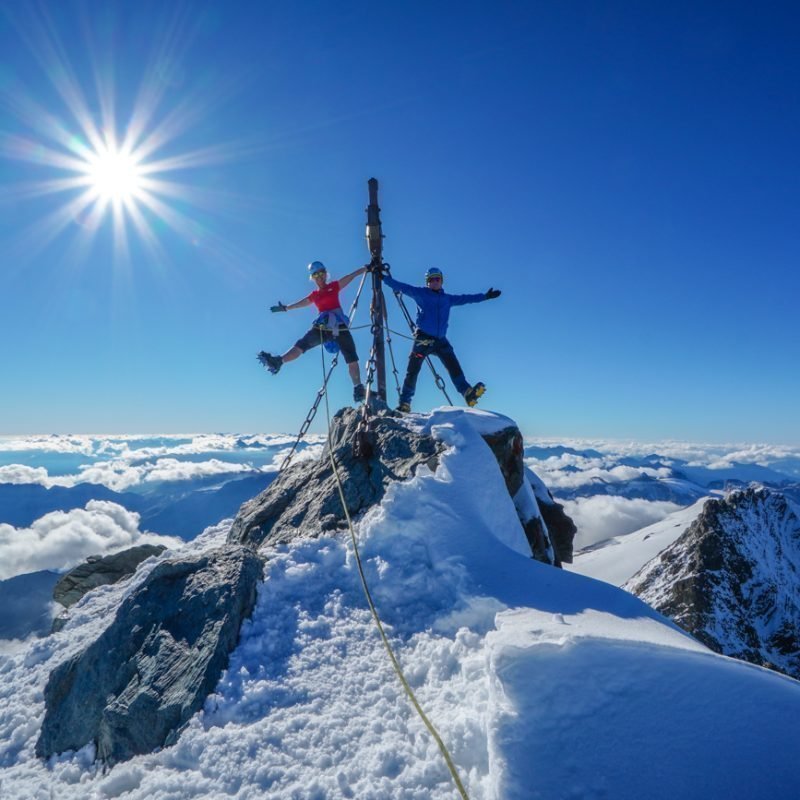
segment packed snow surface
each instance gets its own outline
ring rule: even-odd
[[[449,749],[472,799],[588,798],[795,798],[800,780],[800,747],[795,726],[800,710],[800,683],[711,653],[632,596],[608,584],[537,563],[524,554],[522,531],[494,460],[478,432],[501,422],[467,412],[440,410],[427,417],[413,415],[408,423],[428,429],[449,446],[435,474],[424,468],[411,480],[391,486],[382,503],[358,522],[357,533],[369,585],[409,681]],[[4,798],[113,798],[159,800],[193,798],[399,798],[419,800],[457,796],[440,753],[402,692],[371,621],[346,534],[299,541],[271,551],[256,608],[216,690],[173,746],[102,771],[91,746],[41,763],[33,754],[44,711],[43,690],[49,671],[97,637],[126,595],[156,562],[151,559],[130,582],[95,589],[74,607],[66,629],[0,660],[0,795]],[[222,523],[183,547],[184,554],[223,545],[229,523]]]

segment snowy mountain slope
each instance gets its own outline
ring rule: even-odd
[[[497,464],[477,431],[491,424],[491,415],[441,411],[409,422],[429,429],[449,447],[434,474],[423,468],[411,480],[391,485],[381,504],[358,521],[358,535],[368,580],[409,681],[449,747],[472,799],[518,800],[533,798],[791,798],[800,780],[800,748],[792,726],[800,710],[800,685],[779,675],[715,655],[632,596],[613,587],[533,561]],[[92,746],[40,763],[32,755],[43,711],[42,691],[49,671],[93,638],[143,574],[122,585],[102,587],[82,598],[64,631],[0,661],[0,793],[4,797],[109,798],[161,800],[195,797],[276,798],[451,798],[456,795],[439,753],[399,687],[367,611],[347,537],[331,536],[284,545],[271,552],[255,611],[216,690],[173,747],[117,765],[106,774],[93,761]],[[229,526],[224,523],[183,547],[194,552],[223,544]]]
[[[626,583],[625,587],[671,618],[717,652],[774,668],[800,679],[800,515],[796,506],[780,492],[762,487],[733,492],[721,499],[709,500],[684,534],[646,565]]]
[[[617,586],[621,586],[647,563],[682,535],[701,512],[708,498],[703,498],[692,505],[674,512],[660,521],[633,532],[602,541],[576,554],[570,571],[610,583]]]

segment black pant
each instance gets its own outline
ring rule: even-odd
[[[314,347],[334,339],[333,333],[327,329],[321,329],[317,327],[313,327],[302,337],[294,344],[304,353],[308,350]],[[350,364],[358,361],[356,347],[351,333],[347,328],[341,327],[338,332],[338,336],[336,340],[346,363]]]
[[[400,403],[410,403],[414,394],[419,373],[426,356],[434,355],[438,357],[447,370],[457,391],[463,395],[469,387],[460,364],[451,345],[446,337],[435,338],[419,330],[415,335],[414,344],[410,353],[407,371],[401,393]]]

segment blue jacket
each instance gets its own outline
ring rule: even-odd
[[[454,295],[448,294],[442,289],[437,292],[425,287],[413,286],[396,280],[389,275],[385,275],[383,280],[388,286],[414,299],[418,307],[416,322],[417,329],[430,336],[441,338],[445,337],[447,332],[450,310],[454,306],[480,302],[486,299],[486,293]]]

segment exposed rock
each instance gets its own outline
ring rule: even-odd
[[[497,461],[506,484],[507,489],[514,502],[534,558],[545,563],[561,566],[556,553],[546,524],[543,518],[532,485],[526,480],[524,461],[524,448],[522,434],[516,426],[510,426],[492,434],[483,434],[483,439],[487,442]]]
[[[42,757],[81,747],[94,740],[98,757],[112,764],[175,742],[183,724],[199,709],[216,684],[238,639],[241,622],[252,612],[263,562],[248,548],[230,547],[190,559],[170,560],[157,565],[141,585],[122,602],[112,623],[86,650],[58,666],[51,674],[45,690],[46,713],[35,752]]]
[[[538,560],[559,566],[563,563],[572,563],[574,537],[577,531],[573,522],[537,475],[524,465],[524,446],[522,434],[515,425],[496,433],[482,436],[496,457],[510,494],[513,498],[534,556]],[[523,496],[527,493],[527,487],[532,491],[537,509],[530,509]]]
[[[522,485],[525,478],[525,469],[523,460],[524,452],[524,447],[522,434],[516,426],[511,426],[493,434],[484,434],[482,438],[486,441],[495,456],[504,478],[510,496],[514,497]]]
[[[726,498],[708,500],[699,516],[681,536],[629,580],[624,587],[667,616],[716,652],[775,669],[800,679],[800,513],[782,493],[764,488],[751,488],[731,493]]]
[[[549,490],[537,475],[531,470],[526,468],[525,473],[535,495],[539,509],[550,536],[559,563],[573,563],[573,542],[577,529],[572,519],[565,513],[563,505],[556,502]]]
[[[242,506],[232,526],[228,541],[258,547],[265,543],[287,542],[299,535],[315,536],[347,526],[330,463],[327,446],[322,456],[317,462],[294,464],[278,477],[264,492]],[[390,482],[411,478],[423,463],[435,472],[439,457],[445,446],[431,437],[411,430],[390,413],[380,413],[372,417],[371,428],[373,451],[368,458],[357,458],[353,448],[360,415],[356,410],[348,408],[337,413],[332,422],[331,439],[334,456],[339,466],[345,496],[351,515],[357,515],[380,502]],[[559,554],[555,552],[533,488],[525,478],[522,437],[516,426],[510,426],[502,431],[483,437],[496,457],[510,495],[514,500],[534,557],[546,563],[559,563]],[[559,518],[553,514],[565,554],[571,560],[574,527],[568,517]]]
[[[35,752],[43,757],[95,743],[98,757],[111,764],[176,742],[180,730],[213,689],[238,638],[241,623],[252,611],[262,564],[255,551],[266,542],[286,542],[300,535],[315,536],[347,525],[327,449],[319,460],[297,463],[279,475],[265,491],[242,506],[228,536],[228,548],[198,557],[161,562],[122,602],[112,623],[90,646],[52,671],[45,690],[46,713]],[[369,452],[358,458],[353,450],[361,414],[350,407],[335,414],[329,446],[336,461],[350,515],[358,515],[380,502],[390,483],[411,478],[423,464],[434,472],[446,444],[412,429],[385,408],[371,416]],[[495,455],[536,559],[559,564],[536,495],[543,492],[553,505],[551,495],[525,474],[521,433],[514,425],[485,438]],[[90,588],[118,580],[154,551],[137,548],[103,559],[92,559],[62,579],[56,597],[65,605],[73,604]]]
[[[113,584],[135,572],[139,564],[151,556],[158,555],[166,549],[163,545],[143,544],[106,556],[89,556],[86,561],[63,575],[53,588],[53,599],[66,608],[71,607],[89,591],[102,585]]]
[[[228,540],[233,543],[246,544],[256,549],[265,543],[287,542],[301,534],[312,536],[347,527],[326,444],[323,454],[316,462],[293,463],[263,492],[242,506],[234,521]],[[380,501],[391,482],[411,478],[423,463],[434,471],[444,446],[429,436],[416,434],[405,427],[397,417],[385,412],[371,418],[371,433],[374,443],[374,452],[369,458],[357,458],[352,449],[361,415],[355,409],[345,408],[336,413],[332,421],[331,446],[340,474],[345,498],[351,515],[357,515]]]

